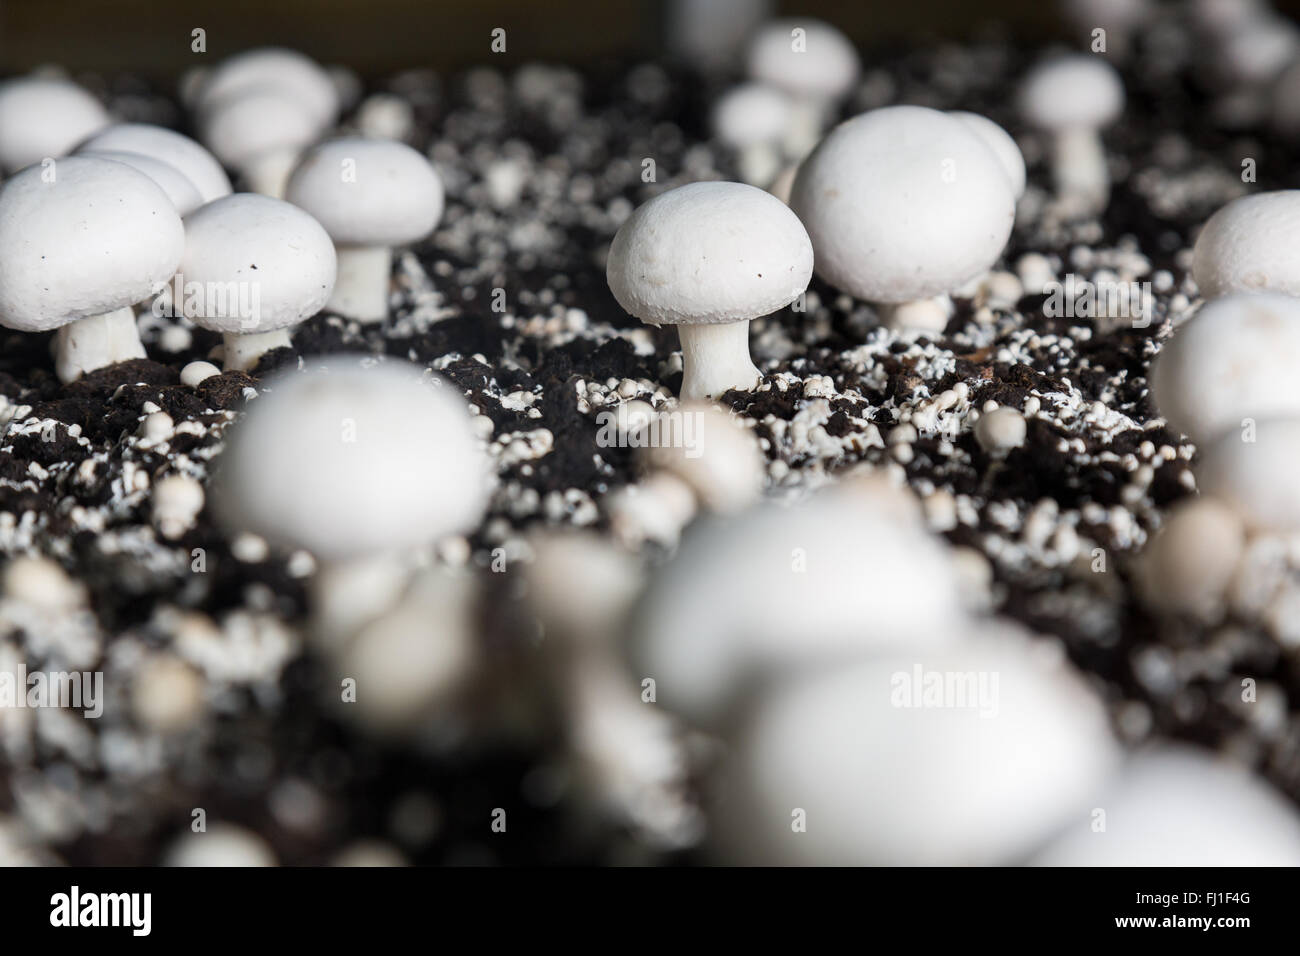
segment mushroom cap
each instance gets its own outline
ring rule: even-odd
[[[1100,129],[1117,119],[1124,109],[1125,93],[1123,82],[1115,68],[1099,56],[1090,54],[1070,54],[1050,59],[1033,68],[1023,81],[1020,93],[1020,109],[1030,123],[1042,129],[1055,130],[1078,128]]]
[[[1235,292],[1276,292],[1300,296],[1300,266],[1293,251],[1300,242],[1300,190],[1282,190],[1254,194],[1233,200],[1214,213],[1201,229],[1193,250],[1192,274],[1205,298],[1215,298]]]
[[[1300,496],[1296,492],[1295,478],[1300,471],[1300,419],[1274,418],[1256,420],[1254,442],[1244,441],[1240,423],[1204,447],[1197,476],[1198,486],[1203,494],[1213,495],[1236,509],[1251,530],[1266,533],[1286,532],[1300,529]]]
[[[718,818],[719,847],[728,862],[807,865],[989,865],[1011,863],[1032,850],[1074,815],[1085,818],[1119,758],[1104,706],[1056,647],[1004,623],[940,648],[892,649],[837,666],[792,672],[756,691],[748,719],[730,734],[732,745],[716,799],[728,810]],[[791,830],[791,808],[806,810],[807,832]]]
[[[46,168],[32,165],[0,185],[0,324],[22,331],[48,331],[74,320],[129,307],[147,298],[176,271],[186,241],[181,220],[164,190],[149,177],[129,166],[105,159],[73,156],[56,161],[53,182],[45,182]]]
[[[199,118],[199,129],[202,140],[227,167],[238,168],[258,156],[277,150],[303,148],[316,140],[321,130],[314,117],[294,99],[277,90],[271,89],[221,99]]]
[[[198,190],[204,203],[231,193],[231,183],[215,156],[193,139],[165,127],[140,123],[124,123],[110,126],[81,144],[79,151],[103,150],[122,151],[146,155],[169,164],[182,172]]]
[[[824,21],[808,18],[770,20],[758,30],[750,42],[747,55],[747,72],[752,79],[775,86],[799,96],[834,99],[846,95],[857,80],[860,72],[860,60],[854,45],[839,29]],[[796,52],[793,33],[797,29],[804,30],[804,49]]]
[[[444,206],[444,189],[437,171],[421,153],[401,142],[354,137],[330,141],[314,147],[305,154],[289,178],[285,198],[314,215],[338,245],[391,246],[415,242],[429,235],[440,220]]]
[[[1031,861],[1032,866],[1123,866],[1194,867],[1253,866],[1300,867],[1300,818],[1293,804],[1264,780],[1239,765],[1198,748],[1184,745],[1168,745],[1140,752],[1128,761],[1109,790],[1096,804],[1106,809],[1106,832],[1100,840],[1086,815]]]
[[[195,105],[200,114],[219,107],[222,103],[256,93],[278,91],[298,104],[311,119],[317,132],[333,125],[339,113],[338,89],[327,70],[305,55],[287,48],[267,47],[249,50],[225,59],[205,76],[197,93]]]
[[[323,227],[307,213],[290,203],[253,193],[235,193],[202,206],[184,218],[184,251],[179,270],[186,284],[197,282],[212,288],[247,282],[256,292],[260,314],[250,317],[240,313],[241,295],[224,295],[226,307],[210,310],[225,314],[202,314],[192,317],[196,324],[215,331],[234,333],[265,332],[294,325],[320,311],[333,291],[337,266],[335,249]]]
[[[1300,392],[1294,387],[1293,376],[1300,363],[1300,300],[1276,293],[1248,294],[1237,293],[1207,303],[1167,341],[1154,361],[1150,376],[1151,393],[1159,412],[1172,427],[1202,444],[1240,426],[1243,418],[1300,417]]]
[[[614,235],[607,261],[607,282],[622,309],[650,324],[699,324],[736,322],[769,314],[793,302],[806,288],[813,268],[813,247],[803,225],[789,208],[762,189],[734,182],[699,182],[669,190],[637,208]]]
[[[759,83],[745,83],[732,88],[717,101],[712,114],[712,124],[716,137],[730,147],[737,148],[780,141],[787,134],[791,119],[792,105],[790,97],[777,87]]]
[[[1294,61],[1300,42],[1300,34],[1289,19],[1270,13],[1266,15],[1246,20],[1227,29],[1211,47],[1213,72],[1222,83],[1229,86],[1246,86],[1268,84]],[[1258,96],[1268,96],[1268,92],[1260,92]]]
[[[78,156],[99,158],[121,163],[131,167],[146,175],[161,187],[176,208],[179,215],[183,216],[204,203],[197,188],[180,170],[168,163],[145,154],[105,149],[84,149],[77,152]]]
[[[1026,169],[1023,156],[1016,142],[1006,130],[996,123],[981,114],[965,111],[950,111],[948,115],[961,121],[985,143],[999,160],[1010,182],[1014,196],[1018,199],[1024,194],[1026,183]]]
[[[789,201],[812,237],[818,274],[838,288],[866,300],[884,303],[909,302],[950,292],[990,268],[1002,252],[1015,220],[1015,197],[1003,165],[981,137],[964,122],[928,108],[899,105],[867,112],[836,127],[800,166]]]
[[[89,92],[71,81],[38,77],[21,77],[0,82],[0,163],[7,171],[14,171],[47,158],[58,158],[66,155],[82,140],[111,123],[111,119],[101,103]]]
[[[412,364],[391,360],[368,368],[354,358],[331,356],[329,369],[276,374],[265,381],[261,395],[232,431],[219,463],[213,494],[218,516],[231,531],[253,531],[277,546],[306,549],[324,561],[343,560],[420,546],[448,534],[469,530],[477,524],[486,505],[490,470],[487,458],[472,431],[467,403],[452,384],[437,376],[426,377]]]

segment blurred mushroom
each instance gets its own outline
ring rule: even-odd
[[[48,158],[58,159],[71,151],[83,140],[111,123],[109,115],[97,99],[83,88],[67,80],[32,77],[20,77],[0,82],[0,166],[11,173]]]

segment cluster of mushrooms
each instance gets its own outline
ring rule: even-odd
[[[637,431],[672,413],[700,416],[696,445],[645,447],[646,482],[612,497],[613,538],[548,530],[535,535],[522,570],[530,607],[550,640],[547,653],[578,766],[605,809],[665,848],[695,845],[705,829],[696,786],[707,792],[709,846],[718,860],[773,863],[1293,863],[1300,859],[1300,825],[1292,808],[1256,778],[1192,749],[1165,747],[1126,756],[1112,734],[1101,696],[1055,645],[988,611],[977,598],[980,565],[931,536],[910,493],[877,474],[856,474],[793,505],[762,501],[764,464],[754,436],[712,401],[761,386],[763,372],[749,356],[749,323],[798,302],[813,276],[874,307],[883,323],[905,335],[942,332],[958,298],[975,296],[1006,249],[1027,179],[1018,142],[985,116],[909,106],[878,107],[836,124],[861,69],[853,44],[827,23],[776,20],[754,34],[745,57],[747,81],[721,97],[713,118],[718,141],[736,150],[743,182],[698,182],[663,192],[634,211],[614,236],[606,258],[609,289],[623,310],[649,324],[677,326],[684,365],[679,405],[626,411],[620,427]],[[236,295],[202,296],[193,323],[222,334],[224,367],[246,371],[320,310],[365,323],[388,316],[392,249],[429,236],[444,210],[442,182],[425,156],[392,138],[330,135],[340,116],[339,85],[324,68],[289,50],[259,50],[233,57],[188,83],[185,97],[204,145],[163,127],[113,123],[94,99],[67,81],[33,76],[0,85],[0,324],[29,333],[56,329],[54,366],[63,382],[143,354],[134,309],[173,289],[256,289],[256,310]],[[362,690],[340,715],[388,736],[437,725],[454,744],[487,661],[472,619],[481,584],[468,553],[495,483],[471,407],[448,380],[407,363],[334,356],[310,369],[276,373],[229,432],[208,496],[223,527],[314,562],[307,633],[311,650]],[[1288,479],[1300,466],[1300,401],[1284,375],[1300,358],[1300,272],[1287,253],[1300,238],[1300,193],[1274,193],[1234,202],[1208,222],[1196,250],[1195,279],[1210,301],[1161,354],[1153,391],[1168,421],[1204,443],[1201,498],[1179,510],[1151,549],[1156,598],[1202,614],[1250,529],[1300,528],[1300,506]],[[1104,57],[1089,52],[1046,60],[1025,78],[1020,109],[1047,147],[1061,214],[1087,217],[1106,207],[1110,181],[1100,132],[1124,111],[1125,87]],[[681,546],[647,586],[621,526],[651,494],[674,518],[662,537]],[[1024,419],[991,408],[980,420],[980,444],[1002,449],[1025,440]],[[972,706],[928,705],[931,682],[959,676],[981,689]],[[1107,807],[1109,831],[1099,840],[1091,827],[1095,807]],[[699,739],[722,743],[724,756],[699,759]],[[232,192],[228,169],[252,191]]]

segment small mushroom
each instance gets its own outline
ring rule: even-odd
[[[620,307],[650,325],[677,325],[683,353],[682,399],[715,397],[730,389],[753,389],[761,376],[748,355],[749,321],[791,304],[805,289],[812,273],[813,251],[806,230],[789,208],[763,190],[739,183],[700,182],[669,190],[641,206],[623,223],[612,241],[607,262],[607,282]]]
[[[999,160],[1009,180],[1013,194],[1018,201],[1023,196],[1026,185],[1026,169],[1023,155],[1015,141],[1006,130],[983,115],[965,111],[950,111],[948,115],[961,121],[984,142]]]
[[[145,355],[132,307],[152,294],[175,273],[185,245],[183,223],[166,194],[151,178],[126,165],[99,158],[67,157],[49,169],[33,165],[0,185],[0,324],[20,331],[37,332],[59,329],[55,341],[55,368],[61,380],[68,383],[89,371]]]
[[[294,205],[265,196],[240,192],[209,203],[184,218],[185,244],[179,271],[185,282],[187,301],[191,298],[190,287],[201,293],[201,314],[189,316],[198,326],[223,333],[226,370],[250,370],[268,350],[290,346],[289,328],[317,313],[329,298],[336,277],[335,251],[324,229],[314,218]]]
[[[393,247],[417,242],[433,232],[445,207],[442,181],[426,157],[410,147],[396,141],[350,138],[331,141],[309,150],[290,176],[285,197],[317,218],[334,241],[338,260],[338,277],[327,307],[337,313],[366,323],[387,318]]]
[[[1300,472],[1300,419],[1278,418],[1253,421],[1227,431],[1203,448],[1197,476],[1199,490],[1221,500],[1236,509],[1251,530],[1264,533],[1287,532],[1300,529],[1300,495],[1296,494],[1295,478]]]
[[[85,138],[99,131],[111,122],[109,115],[97,99],[85,89],[67,80],[31,76],[11,79],[0,84],[0,166],[10,173],[46,159],[63,157]]]
[[[200,144],[186,136],[164,127],[139,123],[124,123],[110,126],[81,144],[77,152],[98,151],[126,152],[144,155],[168,164],[181,172],[197,189],[204,203],[232,193],[230,181],[217,159]]]
[[[253,532],[277,547],[308,550],[319,563],[312,590],[315,638],[333,648],[391,607],[405,586],[403,563],[411,552],[476,526],[486,506],[491,470],[480,442],[473,434],[466,402],[450,383],[396,360],[368,368],[345,356],[332,358],[327,369],[271,375],[260,387],[261,394],[231,433],[219,462],[211,497],[215,515],[231,533]]]
[[[1231,201],[1214,213],[1201,229],[1193,251],[1192,273],[1201,292],[1206,298],[1216,298],[1235,292],[1277,292],[1292,296],[1300,295],[1300,267],[1291,251],[1300,240],[1300,190],[1282,190],[1254,194]]]
[[[319,138],[321,130],[315,118],[296,100],[273,89],[220,100],[200,115],[199,126],[201,138],[227,167],[237,170],[251,190],[275,198],[282,198],[289,175],[304,149]]]
[[[317,129],[323,131],[336,121],[340,106],[338,89],[327,70],[300,52],[281,47],[266,47],[249,50],[225,59],[205,75],[194,97],[194,108],[201,113],[216,108],[220,104],[254,93],[275,91],[298,103]]]
[[[1119,117],[1125,106],[1124,85],[1117,71],[1099,55],[1077,54],[1050,59],[1032,70],[1023,83],[1020,102],[1022,114],[1029,123],[1048,132],[1053,138],[1053,172],[1058,195],[1069,207],[1085,214],[1094,214],[1105,208],[1109,199],[1110,183],[1104,147],[1099,132]]]
[[[109,160],[127,165],[146,175],[164,190],[179,215],[183,216],[204,203],[196,186],[177,168],[163,161],[144,154],[109,150],[90,150],[82,149],[75,155]]]
[[[766,188],[777,177],[783,166],[782,138],[788,131],[793,110],[790,97],[775,87],[757,83],[747,83],[732,88],[717,101],[712,114],[712,128],[717,139],[736,152],[740,178],[747,184]]]
[[[1181,502],[1172,512],[1140,556],[1136,578],[1139,592],[1149,606],[1167,613],[1180,614],[1211,624],[1222,618],[1228,589],[1245,549],[1245,534],[1241,519],[1231,508],[1212,498],[1204,497]]]
[[[927,108],[902,106],[874,110],[838,125],[800,166],[790,197],[791,207],[807,227],[815,250],[817,273],[840,290],[885,306],[885,320],[896,327],[913,321],[908,315],[925,314],[927,325],[943,325],[944,314],[931,321],[925,300],[944,297],[989,270],[1004,249],[1015,219],[1015,198],[1012,183],[997,156],[966,122]]]

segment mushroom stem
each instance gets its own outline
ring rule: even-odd
[[[762,376],[750,358],[748,337],[749,319],[727,323],[680,324],[678,328],[683,358],[683,382],[680,396],[683,400],[713,398],[730,389],[753,390]]]
[[[363,323],[378,322],[387,317],[392,260],[391,250],[386,247],[337,247],[337,276],[333,292],[325,308],[340,315]]]
[[[743,182],[762,188],[768,187],[782,170],[782,161],[781,156],[775,144],[763,142],[750,144],[741,150],[737,159],[739,176]]]
[[[820,98],[805,96],[793,98],[791,109],[790,120],[783,144],[786,155],[793,162],[799,162],[809,155],[820,140],[832,113],[832,104]]]
[[[289,331],[286,327],[262,333],[227,333],[223,334],[224,346],[224,370],[229,371],[247,371],[254,367],[267,352],[291,345]]]
[[[145,357],[146,353],[140,339],[134,311],[130,306],[110,312],[80,319],[60,327],[55,338],[55,361],[57,375],[62,382],[70,382],[89,372],[123,361]]]
[[[312,612],[312,640],[323,650],[339,650],[366,625],[391,609],[397,602],[408,585],[410,574],[405,564],[396,554],[385,553],[349,560],[322,562],[310,585]]]
[[[301,152],[295,148],[273,149],[260,154],[247,161],[241,170],[244,180],[250,191],[278,199],[283,199],[289,177],[298,161]]]
[[[1103,143],[1096,130],[1088,127],[1077,127],[1059,130],[1053,144],[1053,174],[1058,196],[1068,202],[1080,204],[1086,212],[1095,212],[1105,208],[1109,198],[1110,188],[1109,175]]]

